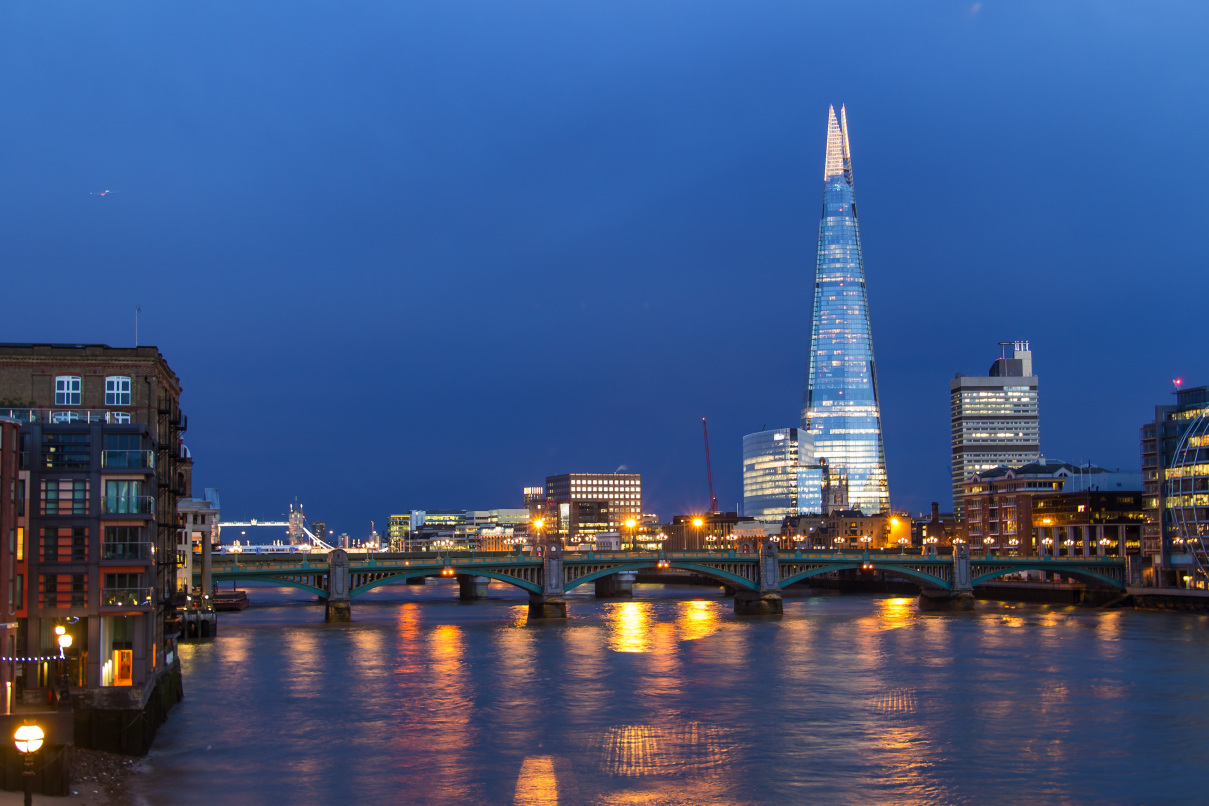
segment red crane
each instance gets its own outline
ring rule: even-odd
[[[712,472],[710,460],[710,454],[708,438],[708,429],[705,416],[702,419],[703,426],[705,449],[707,472],[707,476],[709,487],[710,513],[714,513],[718,512],[718,503],[714,491],[712,479]]]

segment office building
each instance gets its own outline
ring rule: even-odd
[[[1150,563],[1144,570],[1149,583],[1162,586],[1205,587],[1209,584],[1209,552],[1206,545],[1209,528],[1209,387],[1184,388],[1177,380],[1176,403],[1156,406],[1154,421],[1143,426],[1141,432],[1141,449],[1145,521],[1142,537],[1142,554]]]
[[[850,504],[868,514],[889,511],[889,498],[877,382],[854,188],[846,111],[842,106],[838,122],[833,107],[829,111],[822,214],[819,232],[814,286],[810,351],[800,427],[813,438],[814,458],[823,458],[846,479]]]
[[[964,484],[963,505],[965,517],[962,522],[963,536],[973,549],[1032,556],[1045,553],[1046,544],[1040,542],[1044,537],[1036,527],[1059,525],[1042,523],[1037,513],[1038,500],[1064,494],[1091,492],[1140,495],[1141,474],[1109,470],[1091,464],[1079,465],[1049,461],[1043,455],[1035,462],[1014,468],[1000,466],[971,476]],[[1104,524],[1117,524],[1117,520],[1103,520]],[[1116,500],[1112,506],[1128,505]]]
[[[1040,455],[1039,434],[1038,381],[1033,371],[1029,341],[1001,342],[1001,356],[994,361],[986,376],[967,376],[959,374],[950,382],[951,398],[951,468],[954,512],[960,520],[962,516],[964,482],[973,475],[1001,466],[1019,467],[1036,461]]]
[[[557,534],[572,545],[585,541],[593,535],[604,532],[619,532],[629,541],[631,529],[625,524],[632,519],[636,525],[642,521],[642,491],[640,474],[613,473],[572,473],[546,477],[546,492],[544,533]]]
[[[397,514],[388,516],[387,545],[389,551],[396,552],[408,550],[407,543],[410,532],[410,514]]]
[[[0,413],[21,423],[21,452],[26,464],[18,479],[23,511],[17,522],[23,538],[16,572],[25,580],[17,618],[24,621],[18,655],[29,660],[16,664],[17,685],[27,700],[44,703],[58,686],[47,658],[59,652],[53,627],[62,625],[73,641],[59,672],[70,684],[78,746],[143,753],[164,713],[163,704],[179,699],[179,665],[174,655],[179,623],[172,601],[177,586],[178,500],[190,495],[192,461],[181,439],[188,424],[179,407],[180,381],[155,347],[115,348],[101,345],[4,344],[0,346],[0,396],[8,405]],[[118,727],[142,719],[149,729],[128,734]]]
[[[822,498],[822,469],[811,461],[812,451],[809,435],[796,428],[782,428],[749,434],[743,437],[743,514],[759,520],[780,523],[785,517],[805,511],[821,512]],[[803,468],[801,460],[804,455],[808,464]]]

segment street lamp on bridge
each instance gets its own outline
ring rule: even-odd
[[[692,520],[695,531],[696,539],[694,548],[698,550],[701,548],[701,529],[704,524],[704,519],[697,517]]]

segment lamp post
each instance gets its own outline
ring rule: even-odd
[[[638,550],[635,541],[635,533],[636,521],[631,518],[625,521],[624,524],[625,528],[629,529],[630,533],[630,546],[631,550]]]
[[[984,547],[984,553],[988,558],[991,554],[992,549],[995,541],[993,537],[988,536],[983,539]]]
[[[1099,551],[1098,552],[1101,557],[1105,556],[1107,549],[1111,542],[1108,538],[1102,537],[1097,543]]]
[[[24,802],[25,806],[32,806],[32,789],[34,773],[32,755],[40,749],[43,743],[44,732],[38,725],[27,725],[19,726],[14,735],[14,743],[23,760],[23,776]]]
[[[923,543],[927,544],[927,549],[929,555],[936,556],[936,546],[939,541],[937,537],[932,536],[924,539]]]
[[[844,540],[843,536],[838,536],[834,538],[834,542],[836,550],[840,550],[841,544]]]
[[[900,546],[900,556],[905,555],[905,549],[909,541],[906,537],[900,537],[897,542]]]
[[[696,544],[694,548],[699,551],[701,547],[701,529],[704,523],[704,519],[697,517],[692,520],[692,525],[694,526],[696,538],[695,542]]]
[[[1045,548],[1044,552],[1052,556],[1052,551],[1053,539],[1047,536],[1041,541]]]
[[[1062,542],[1066,549],[1068,558],[1073,557],[1073,553],[1074,539],[1068,538]]]
[[[863,535],[860,539],[860,541],[863,545],[863,549],[866,553],[868,551],[872,538],[868,535]]]
[[[1010,549],[1010,556],[1017,556],[1018,551],[1017,550],[1020,541],[1016,538],[1011,538],[1008,542]]]

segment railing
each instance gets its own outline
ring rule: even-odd
[[[112,542],[102,544],[102,560],[116,560],[145,561],[151,559],[152,546],[150,542]]]
[[[102,514],[155,514],[155,500],[153,496],[102,496]]]
[[[122,606],[151,606],[153,587],[139,587],[137,588],[101,588],[101,606],[105,607]]]
[[[77,423],[87,424],[94,423],[117,424],[142,420],[138,412],[117,412],[103,409],[61,408],[9,408],[0,410],[0,416],[11,418],[22,422],[58,424]]]
[[[154,451],[136,450],[104,450],[102,454],[102,468],[155,468],[155,455]]]

